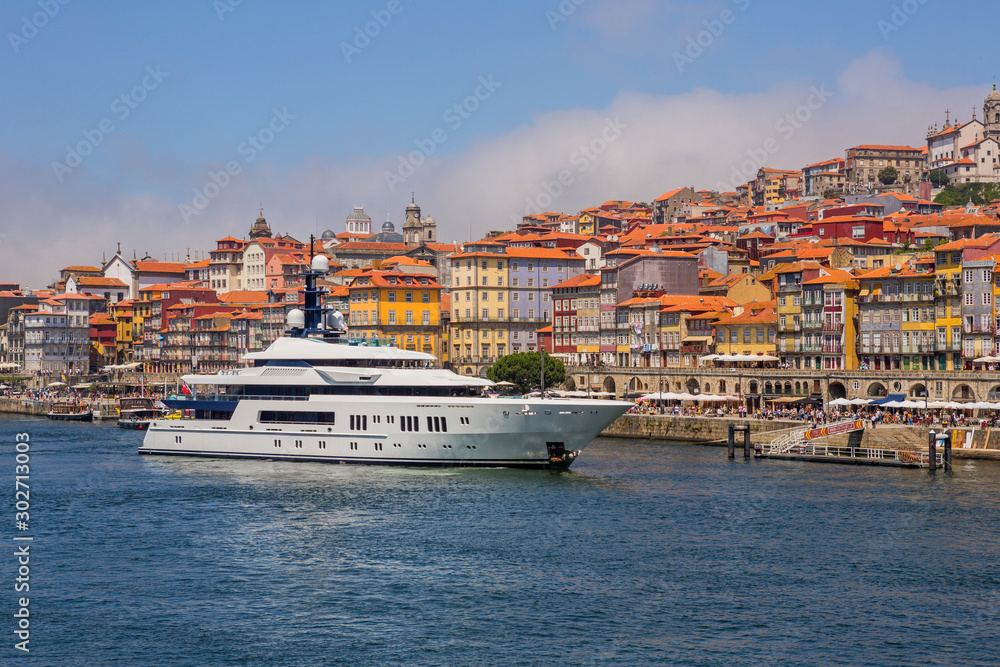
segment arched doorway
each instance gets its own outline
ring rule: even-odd
[[[916,383],[910,387],[909,392],[909,396],[913,398],[927,398],[927,389],[925,385],[921,383]]]
[[[867,393],[867,397],[882,397],[886,396],[886,390],[885,386],[878,382],[876,382],[869,385]]]
[[[957,385],[952,392],[952,398],[960,400],[975,400],[975,396],[974,392],[970,386],[966,384]]]
[[[699,380],[692,378],[687,381],[686,386],[686,392],[693,395],[697,395],[701,392]]]
[[[604,380],[602,385],[603,391],[611,394],[615,394],[616,390],[616,384],[614,378],[608,375]]]
[[[575,391],[577,386],[575,380],[571,377],[567,377],[564,383],[564,386],[567,391]]]
[[[838,382],[831,382],[829,386],[829,394],[831,399],[839,399],[847,397],[847,391],[845,387],[842,383]]]
[[[725,394],[727,390],[727,386],[725,381],[721,380],[718,384],[718,390],[720,394]]]

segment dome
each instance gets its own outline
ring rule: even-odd
[[[336,234],[331,230],[327,230],[322,233],[321,238],[322,240],[326,240],[335,238]]]
[[[363,209],[363,207],[355,206],[351,214],[347,217],[347,221],[365,221],[370,222],[371,220],[370,216],[367,215]]]
[[[395,233],[395,228],[392,222],[388,221],[384,222],[381,228],[382,233]]]

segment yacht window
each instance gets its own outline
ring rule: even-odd
[[[441,427],[441,431],[446,432],[448,431],[447,426],[446,417],[442,416],[441,418],[440,416]]]

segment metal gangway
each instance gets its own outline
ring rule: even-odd
[[[861,430],[865,427],[863,420],[855,419],[849,419],[814,427],[808,427],[796,428],[775,432],[779,434],[771,442],[764,446],[762,453],[766,455],[775,454],[784,454],[808,444],[817,439],[839,434]]]

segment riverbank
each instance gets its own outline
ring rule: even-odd
[[[794,420],[766,420],[719,417],[625,414],[601,433],[601,437],[659,440],[692,444],[724,446],[727,441],[729,425],[749,424],[751,431],[751,442],[756,445],[769,443],[781,430],[802,428],[807,424]],[[915,451],[927,451],[928,426],[879,425],[874,428],[867,428],[862,433],[861,448]],[[953,436],[953,454],[956,459],[1000,460],[1000,429],[984,429],[977,427],[947,429]],[[848,433],[826,437],[821,442],[834,446],[848,446]],[[742,436],[737,434],[737,446],[742,446]]]

